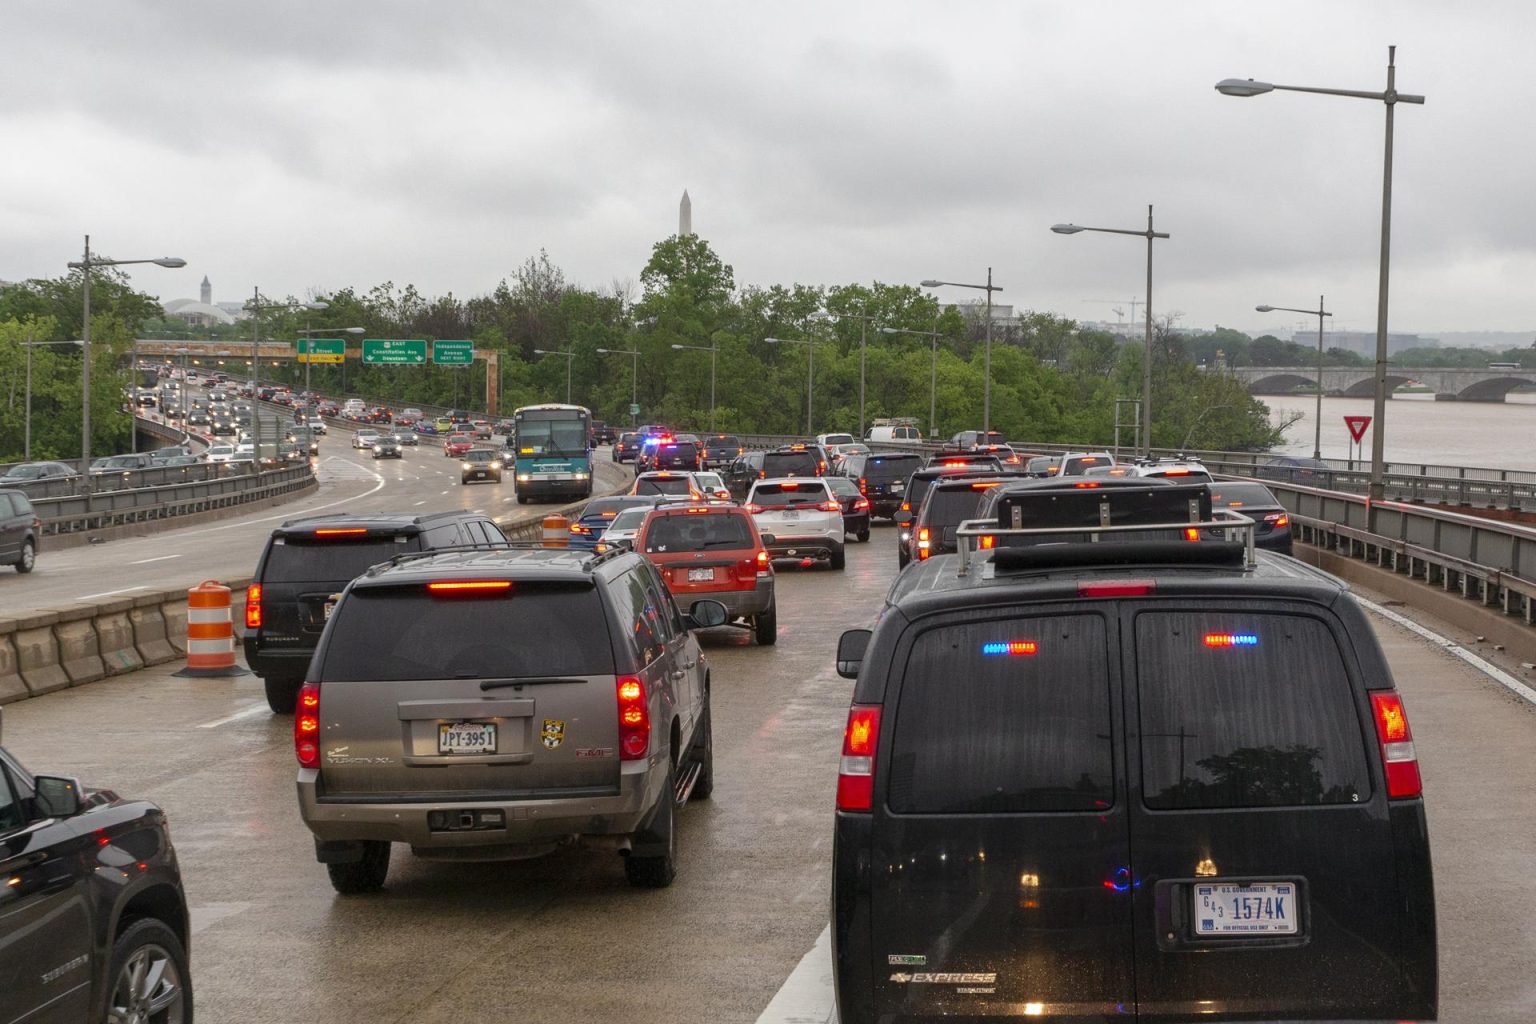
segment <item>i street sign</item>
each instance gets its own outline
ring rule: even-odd
[[[438,340],[433,343],[433,363],[441,365],[468,365],[472,363],[474,355],[474,342],[469,340]]]
[[[425,339],[364,339],[363,344],[363,363],[368,364],[407,365],[421,365],[427,362],[427,344]]]
[[[320,363],[341,364],[345,357],[345,339],[313,338],[311,339],[297,339],[297,361],[301,363]]]

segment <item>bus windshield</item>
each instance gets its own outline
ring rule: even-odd
[[[587,416],[572,412],[519,413],[516,420],[516,444],[519,455],[584,455],[588,452],[589,429]]]

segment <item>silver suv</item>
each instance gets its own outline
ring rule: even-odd
[[[631,884],[655,888],[670,885],[676,870],[675,812],[691,797],[706,798],[713,787],[709,667],[690,629],[723,623],[726,609],[716,601],[696,601],[690,615],[681,614],[654,566],[635,553],[497,546],[399,556],[351,581],[329,618],[298,699],[295,727],[300,812],[335,888],[344,894],[379,890],[386,880],[392,843],[406,843],[419,858],[449,861],[513,860],[543,855],[578,840],[620,852]]]

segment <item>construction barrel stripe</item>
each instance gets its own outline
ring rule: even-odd
[[[187,667],[188,672],[216,672],[225,673],[235,668],[235,643],[231,607],[231,589],[215,581],[205,581],[188,590]]]

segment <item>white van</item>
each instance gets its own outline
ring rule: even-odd
[[[923,440],[921,432],[918,427],[906,425],[879,425],[870,427],[863,438],[867,442],[919,442]]]

